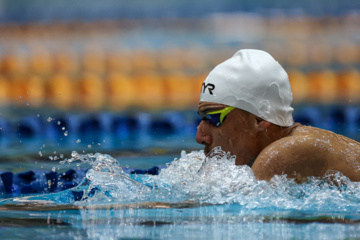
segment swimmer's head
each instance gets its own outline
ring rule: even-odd
[[[259,50],[244,49],[237,52],[230,58],[213,69],[203,83],[201,92],[200,101],[223,104],[241,109],[251,113],[267,121],[279,126],[290,126],[294,123],[292,115],[293,109],[291,106],[292,100],[292,93],[287,73],[271,55],[263,51]]]

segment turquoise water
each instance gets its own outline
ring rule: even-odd
[[[116,158],[103,154],[80,154],[73,151],[72,158],[52,163],[60,167],[74,166],[90,168],[80,185],[62,192],[4,199],[0,202],[0,236],[10,240],[28,237],[39,239],[212,239],[349,239],[360,238],[360,183],[350,181],[339,173],[329,173],[325,179],[309,178],[308,182],[298,185],[282,176],[275,177],[269,182],[256,180],[250,168],[246,166],[235,166],[233,157],[223,152],[219,149],[215,149],[211,157],[206,157],[200,150],[188,153],[183,151],[175,161],[169,156],[159,156],[158,162],[168,166],[158,175],[137,175],[124,173],[125,164],[136,161],[136,166],[141,166],[141,162],[148,164],[149,157],[139,157],[130,161],[123,158]]]
[[[0,236],[4,239],[20,239],[26,237],[40,239],[344,239],[359,238],[360,231],[358,223],[328,223],[324,220],[311,221],[310,214],[306,215],[295,211],[279,212],[268,210],[248,212],[244,211],[243,207],[237,204],[225,204],[219,206],[161,209],[141,209],[131,208],[127,209],[79,210],[25,211],[12,211],[12,218],[23,219],[29,219],[27,223],[16,221],[12,222],[12,226],[1,227]],[[292,219],[282,219],[288,215],[292,215]],[[272,218],[263,217],[269,214]],[[3,211],[0,218],[4,218]]]

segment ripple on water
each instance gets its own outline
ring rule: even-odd
[[[80,186],[58,193],[22,198],[21,202],[41,201],[53,204],[71,204],[83,206],[106,204],[123,204],[147,202],[163,202],[170,203],[189,202],[199,204],[236,204],[247,210],[262,209],[313,211],[345,211],[360,212],[360,187],[358,182],[352,182],[344,176],[337,172],[328,173],[324,178],[310,178],[304,184],[296,184],[292,179],[288,179],[284,176],[274,176],[270,182],[256,180],[250,166],[235,166],[235,157],[222,151],[221,148],[216,148],[206,157],[202,150],[189,153],[182,151],[180,158],[173,160],[166,169],[162,169],[159,175],[138,175],[125,173],[117,160],[106,154],[80,154],[73,152],[71,159],[65,159],[61,161],[62,164],[76,162],[80,164],[87,163],[92,166]],[[12,200],[12,203],[20,203],[19,197],[16,201]]]

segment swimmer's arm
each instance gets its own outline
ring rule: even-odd
[[[325,147],[314,144],[316,139],[300,137],[289,137],[278,140],[266,148],[259,154],[252,167],[255,177],[260,180],[270,180],[275,175],[281,175],[286,174],[288,178],[293,178],[299,183],[304,182],[308,176],[323,176],[328,168],[328,159],[332,157],[330,151]]]

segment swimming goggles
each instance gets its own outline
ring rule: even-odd
[[[206,115],[202,116],[202,119],[207,121],[209,123],[217,127],[220,127],[222,124],[225,118],[231,111],[235,109],[235,107],[229,106],[230,107],[226,107],[223,109],[206,113]]]

